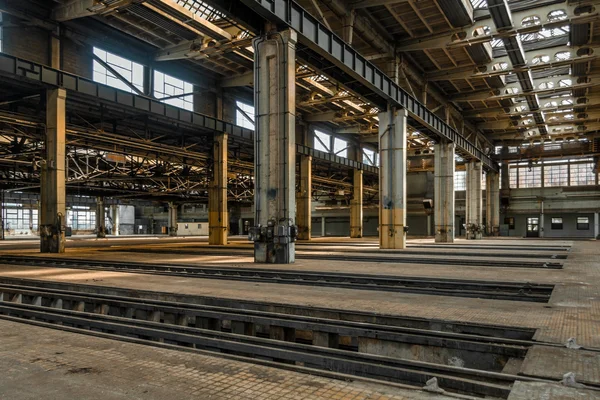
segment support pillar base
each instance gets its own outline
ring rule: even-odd
[[[454,241],[454,234],[452,230],[454,228],[450,226],[436,226],[435,229],[435,242],[438,243],[453,243]]]
[[[290,264],[295,262],[295,243],[287,243],[285,244],[269,242],[254,242],[254,258],[256,263],[286,264]]]
[[[65,235],[64,231],[59,230],[55,225],[41,225],[40,228],[40,249],[41,253],[65,253]]]
[[[228,240],[227,227],[213,226],[215,227],[209,227],[209,245],[226,245]]]

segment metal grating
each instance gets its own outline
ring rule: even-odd
[[[212,22],[226,18],[225,15],[220,12],[216,10],[212,7],[199,0],[173,0],[173,1],[187,9],[193,12],[200,17],[207,20]]]

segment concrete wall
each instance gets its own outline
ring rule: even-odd
[[[594,213],[549,213],[544,215],[543,236],[547,238],[594,238]],[[509,236],[514,237],[526,237],[526,232],[527,218],[540,218],[540,214],[507,214],[501,216],[501,224],[504,224],[506,218],[515,218],[515,229],[509,229]],[[585,230],[577,230],[577,217],[588,217],[589,223],[589,229]],[[558,217],[562,218],[563,224],[563,230],[552,229],[551,222],[553,217]]]
[[[195,222],[178,222],[178,230],[177,232],[178,236],[208,236],[209,230],[208,222],[201,223]]]

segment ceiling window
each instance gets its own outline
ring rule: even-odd
[[[254,121],[255,115],[255,107],[251,105],[238,101],[236,101],[236,125],[249,129],[255,129],[255,125]]]
[[[550,61],[550,57],[547,55],[538,55],[532,58],[532,64],[536,65],[534,64],[546,63]]]
[[[551,11],[548,15],[548,21],[550,22],[554,22],[563,20],[567,19],[567,14],[565,10],[559,9],[561,10],[557,10]]]
[[[104,62],[113,70],[124,79],[143,92],[144,84],[144,67],[140,64],[98,48],[94,47],[93,50],[94,55]],[[93,62],[93,81],[103,84],[131,93],[133,90],[115,74],[110,71],[95,59]]]
[[[191,111],[194,109],[193,94],[194,89],[192,84],[158,71],[154,71],[154,96],[159,100],[165,103]]]
[[[571,57],[571,52],[569,51],[563,51],[561,52],[557,52],[555,55],[555,60],[558,61],[569,60]]]
[[[522,26],[524,27],[528,27],[538,25],[540,25],[541,21],[539,16],[535,15],[531,15],[522,19]]]
[[[216,21],[220,19],[224,18],[224,15],[210,6],[201,1],[197,0],[174,0],[176,3],[189,10],[200,17],[209,21]]]

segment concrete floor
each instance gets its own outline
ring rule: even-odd
[[[542,343],[564,343],[573,336],[586,349],[557,352],[534,352],[524,363],[527,375],[544,377],[558,381],[564,372],[575,371],[580,381],[596,385],[600,380],[600,373],[595,362],[585,361],[597,355],[600,348],[600,247],[597,241],[533,240],[498,239],[477,241],[459,241],[442,249],[430,248],[440,258],[448,257],[453,251],[472,252],[467,258],[474,260],[485,259],[485,252],[505,252],[513,255],[537,252],[541,260],[551,260],[565,264],[562,270],[544,269],[467,266],[452,262],[446,265],[403,262],[364,262],[300,260],[289,266],[255,265],[249,257],[213,255],[202,240],[186,239],[128,239],[82,240],[80,247],[69,249],[64,257],[159,263],[215,264],[224,267],[252,267],[388,275],[544,283],[556,284],[549,303],[535,303],[316,287],[135,274],[114,272],[0,265],[0,276],[15,277],[192,295],[342,309],[455,321],[533,328],[537,329],[534,339]],[[26,377],[42,383],[49,377],[36,365],[28,366],[16,349],[32,340],[32,327],[11,322],[11,326],[0,326],[3,332],[12,331],[11,346],[5,347],[6,341],[1,342],[2,359],[14,361],[14,368],[8,368],[9,374],[0,374],[0,398],[25,399],[29,394],[20,395],[2,390]],[[523,384],[515,388],[511,400],[531,399],[550,393],[548,399],[596,399],[596,395],[570,388]],[[120,383],[110,386],[111,394],[102,398],[163,398],[160,387],[143,387],[147,392],[137,391],[137,386],[149,373],[142,364],[129,386]],[[252,398],[334,398],[332,393],[324,395],[309,390],[312,381],[322,379],[285,371],[301,381],[298,397],[279,394],[271,386],[263,391],[268,385],[264,380],[259,384]],[[376,246],[376,241],[328,238],[314,241],[313,248],[330,254]],[[366,390],[363,394],[348,398],[377,398],[392,393],[398,396],[380,398],[433,398],[414,391],[400,393],[394,388],[390,393],[379,387],[366,389],[355,382],[342,385],[347,390]],[[94,384],[95,374],[71,374],[65,371],[65,379],[52,380],[59,394],[61,386]],[[553,251],[539,251],[534,248],[541,246],[552,247],[573,245],[566,260],[551,259]],[[194,398],[244,398],[239,390],[225,394],[216,389]],[[243,387],[250,380],[245,375],[229,374],[227,379],[231,388]],[[0,252],[37,255],[36,250],[16,249],[5,242],[0,244]],[[152,359],[154,349],[140,351],[130,357],[141,364]],[[75,339],[59,338],[65,333],[47,330],[59,353],[61,344]],[[96,345],[91,342],[106,340],[82,337],[82,346],[70,351],[79,354]],[[174,375],[172,383],[183,389],[180,399],[195,392],[185,392],[194,384],[178,381]],[[27,346],[31,359],[37,359],[36,352],[43,353],[47,345]],[[105,362],[101,350],[88,360],[91,366]],[[431,239],[409,240],[411,246],[430,245]],[[125,368],[132,360],[110,363],[114,369]],[[231,361],[208,357],[222,369]],[[165,249],[186,250],[180,254],[164,253]],[[512,257],[505,260],[539,261],[537,259]],[[91,396],[100,396],[103,390],[100,384]],[[515,246],[524,246],[522,250],[507,249]],[[270,375],[284,372],[271,370]],[[231,245],[239,246],[241,238]],[[370,253],[355,253],[369,257]],[[299,254],[304,245],[298,245]],[[125,346],[117,342],[112,346]],[[200,356],[185,354],[192,358]]]

